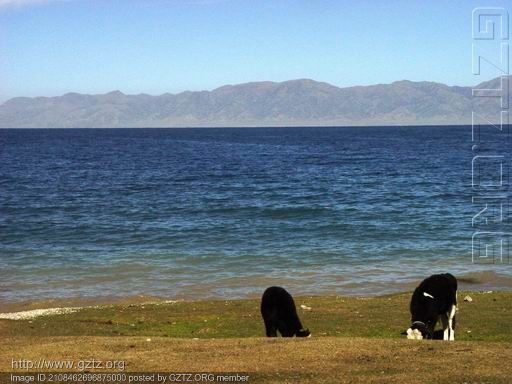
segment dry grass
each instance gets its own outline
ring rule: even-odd
[[[275,383],[282,382],[297,383],[452,383],[510,383],[510,369],[507,365],[512,356],[509,344],[481,342],[447,342],[328,337],[304,339],[270,339],[258,338],[236,339],[203,339],[195,340],[185,339],[153,338],[149,341],[140,337],[20,337],[6,339],[0,355],[0,371],[10,371],[11,358],[36,360],[43,356],[48,359],[63,360],[99,359],[103,361],[115,359],[125,361],[127,371],[138,371],[249,372],[253,382]]]

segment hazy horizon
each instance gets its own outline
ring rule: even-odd
[[[198,127],[311,126],[458,125],[471,124],[474,111],[478,111],[484,123],[497,122],[500,104],[493,98],[472,98],[472,87],[450,87],[442,83],[402,81],[386,84],[345,88],[339,88],[327,83],[304,79],[277,83],[273,82],[247,83],[221,87],[211,91],[193,91],[155,96],[145,94],[129,95],[119,92],[110,92],[106,94],[86,94],[68,93],[60,97],[17,98],[0,105],[0,127],[10,128],[149,127]],[[496,78],[490,81],[478,84],[478,88],[497,89],[504,80]]]
[[[302,80],[311,80],[320,83],[325,83],[340,88],[363,87],[379,85],[391,85],[391,84],[403,81],[409,81],[413,83],[418,83],[427,82],[450,86],[470,87],[475,86],[481,83],[493,80],[501,76],[494,76],[484,79],[479,76],[478,83],[470,84],[446,84],[441,82],[430,80],[419,80],[415,81],[407,79],[399,79],[386,83],[380,83],[361,85],[363,84],[356,84],[344,87],[331,83],[311,78],[289,79],[281,81],[263,80],[258,80],[241,83],[221,84],[212,88],[204,89],[187,89],[177,92],[173,92],[165,91],[161,93],[151,93],[142,91],[133,93],[125,92],[122,89],[116,88],[110,90],[102,93],[82,93],[71,90],[67,92],[59,94],[41,95],[28,96],[24,95],[18,95],[10,97],[5,97],[0,94],[0,105],[11,99],[22,97],[34,98],[43,97],[51,98],[52,97],[61,97],[67,94],[100,95],[103,95],[116,92],[120,92],[128,96],[146,95],[153,96],[160,96],[166,94],[171,94],[176,95],[185,92],[211,92],[219,88],[227,86],[237,86],[254,83],[261,83],[268,82],[277,84]]]

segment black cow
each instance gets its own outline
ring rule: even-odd
[[[452,274],[441,274],[433,275],[425,279],[421,283],[415,290],[411,299],[410,308],[412,325],[406,332],[408,339],[433,339],[439,337],[439,333],[434,331],[438,320],[441,320],[443,331],[443,340],[454,340],[455,316],[457,308],[457,280]]]
[[[293,298],[284,288],[274,286],[266,289],[262,297],[261,306],[261,312],[265,325],[267,337],[277,337],[277,330],[284,337],[306,337],[310,336],[309,330],[303,328],[296,311],[296,307]]]

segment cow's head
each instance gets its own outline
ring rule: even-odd
[[[420,321],[414,321],[411,326],[405,333],[407,335],[407,339],[414,340],[430,339],[434,338],[431,332],[428,328],[426,324]]]
[[[296,334],[297,337],[310,337],[311,335],[310,330],[306,328],[307,329],[299,329]]]

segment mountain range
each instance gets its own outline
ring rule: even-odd
[[[13,98],[0,105],[0,128],[91,127],[176,127],[275,126],[343,126],[380,125],[452,125],[471,124],[472,112],[476,112],[480,121],[499,122],[502,108],[499,97],[474,97],[471,89],[499,89],[508,85],[510,77],[499,77],[472,87],[462,86],[451,86],[434,82],[414,82],[406,80],[385,84],[340,88],[327,83],[304,79],[276,82],[265,81],[223,86],[211,91],[188,91],[176,94],[167,93],[157,96],[145,94],[127,95],[119,91],[96,95],[70,93],[56,97]]]

